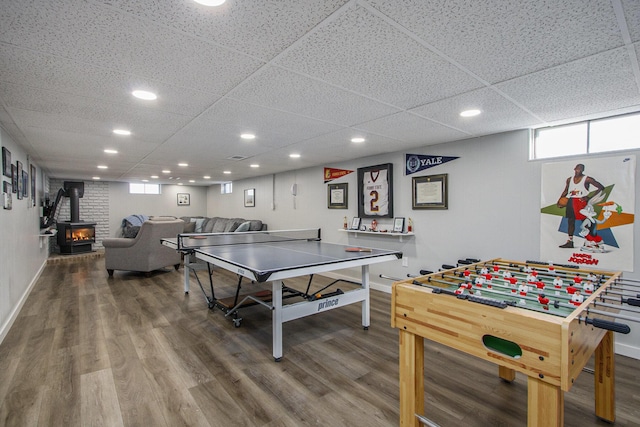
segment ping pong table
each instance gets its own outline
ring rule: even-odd
[[[227,314],[237,314],[238,309],[248,300],[265,306],[272,311],[272,351],[275,362],[283,357],[283,323],[358,302],[362,303],[362,325],[366,330],[370,324],[369,268],[371,264],[401,259],[403,253],[398,251],[368,248],[355,248],[344,245],[322,242],[319,229],[303,229],[232,233],[185,233],[173,238],[162,239],[162,244],[180,251],[185,255],[184,264],[185,294],[189,291],[189,270],[195,271],[192,256],[205,262],[211,279],[211,266],[219,267],[237,274],[239,278],[238,291],[243,277],[250,279],[255,286],[271,283],[271,293],[265,298],[265,290],[239,298],[237,293],[232,307],[226,310]],[[298,292],[284,285],[285,279],[334,271],[354,267],[361,267],[361,281],[355,289],[323,293]],[[303,299],[290,304],[283,304],[283,299],[290,293],[299,296]],[[207,298],[210,309],[215,302],[213,282],[211,282],[211,299]]]

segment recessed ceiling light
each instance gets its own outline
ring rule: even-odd
[[[194,183],[197,181],[193,180],[189,180],[190,183]]]
[[[183,167],[188,167],[188,163],[178,163],[178,166]]]
[[[180,186],[181,186],[184,184],[180,182],[181,183],[176,184]]]
[[[149,180],[147,179],[142,179],[142,182],[149,182]]]
[[[461,112],[460,115],[462,117],[472,117],[481,114],[481,111],[477,109],[472,109],[470,110],[466,110]]]
[[[251,164],[250,167],[253,168],[259,168],[259,165],[257,164]]]
[[[295,153],[293,153],[288,156],[291,158],[300,158],[301,156],[302,155]]]
[[[115,129],[114,128],[113,133],[118,135],[127,136],[131,135],[131,131],[123,129]]]
[[[134,90],[132,93],[133,96],[140,99],[145,100],[153,100],[157,99],[157,95],[154,93],[148,91],[140,90]]]
[[[117,154],[118,152],[117,150],[111,149],[105,149],[104,152],[108,154]]]
[[[219,6],[225,3],[226,0],[193,0],[197,3],[201,4],[205,6]]]
[[[102,169],[108,169],[108,166],[104,165],[98,165],[97,168]]]
[[[351,142],[356,143],[361,143],[365,141],[365,138],[361,137],[355,137],[351,139]]]
[[[223,171],[223,174],[231,174],[231,171]]]
[[[153,179],[157,179],[160,177],[156,175],[152,175],[151,178]]]
[[[248,133],[244,133],[239,136],[243,139],[247,139],[248,140],[255,139],[256,136],[254,134]]]
[[[171,173],[171,171],[169,170],[162,170],[162,173],[167,174]]]
[[[211,177],[207,175],[208,176],[203,176],[203,179],[207,179],[207,180],[211,178]]]
[[[100,177],[96,176],[92,177],[93,180],[100,180]]]

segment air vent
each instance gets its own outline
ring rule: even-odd
[[[239,155],[233,155],[235,156],[228,157],[227,160],[234,160],[238,161],[240,160],[244,160],[248,157]]]

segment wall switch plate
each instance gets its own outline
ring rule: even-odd
[[[403,256],[402,259],[402,266],[404,267],[408,267],[409,265],[408,258],[407,256]]]

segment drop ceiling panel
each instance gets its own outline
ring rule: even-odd
[[[256,0],[230,1],[218,8],[209,8],[187,1],[145,0],[101,0],[102,3],[113,6],[137,17],[151,20],[164,26],[188,33],[206,40],[226,46],[264,60],[270,59],[313,28],[348,0],[280,0],[276,2]]]
[[[403,108],[411,108],[481,87],[481,83],[447,62],[395,27],[359,6],[348,9],[340,16],[304,39],[273,61],[278,65],[322,79],[332,84],[351,89],[368,97]]]
[[[475,136],[484,135],[503,132],[510,129],[514,125],[520,128],[543,124],[538,118],[506,99],[493,89],[483,88],[450,98],[413,109],[411,112],[434,121]],[[460,112],[472,109],[477,109],[481,111],[480,115],[473,117],[461,117]]]
[[[622,0],[621,3],[623,6],[624,15],[626,24],[630,33],[632,42],[636,42],[640,41],[640,3],[636,0]]]
[[[598,0],[531,1],[511,0],[455,0],[446,2],[446,6],[437,1],[410,0],[399,2],[392,0],[369,0],[374,7],[464,67],[488,82],[495,83],[561,64],[613,48],[620,47],[623,43],[611,2]]]
[[[276,67],[265,67],[232,92],[230,96],[238,100],[269,107],[346,126],[353,125],[398,112],[398,109],[372,100],[330,85],[324,82]]]
[[[620,48],[516,79],[495,86],[501,90],[544,120],[550,122],[573,118],[577,119],[594,114],[600,111],[610,111],[640,104],[640,96],[629,57],[625,48]]]

